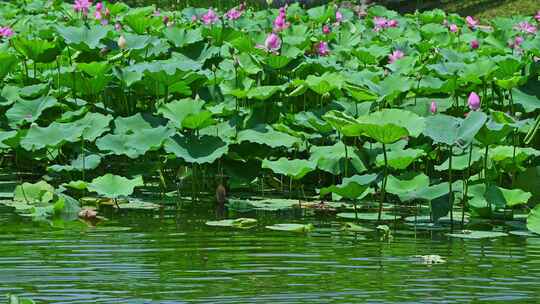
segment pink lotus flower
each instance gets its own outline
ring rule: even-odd
[[[281,31],[289,27],[290,25],[286,18],[286,9],[285,7],[281,7],[279,10],[279,14],[278,15],[274,21],[274,31],[277,32]]]
[[[116,31],[121,31],[122,29],[122,25],[118,22],[116,22],[114,26]]]
[[[386,18],[382,17],[377,17],[377,16],[373,18],[374,26],[374,31],[378,32],[379,31],[387,27],[388,27],[388,21]]]
[[[518,47],[524,42],[524,38],[520,36],[517,36],[514,41],[514,47]]]
[[[479,44],[478,40],[472,40],[470,43],[470,47],[473,49],[477,49],[479,48]]]
[[[436,114],[437,112],[437,103],[434,101],[432,101],[430,107],[430,111],[432,114]]]
[[[395,28],[398,27],[399,23],[397,20],[393,19],[392,19],[387,22],[387,26],[391,28]]]
[[[539,10],[534,17],[534,19],[538,22],[540,22],[540,10]]]
[[[242,15],[243,14],[243,10],[238,10],[235,8],[231,8],[225,15],[225,17],[230,20],[235,20],[239,19]]]
[[[208,25],[217,22],[219,18],[212,8],[209,8],[209,9],[206,14],[204,14],[201,18],[204,24]]]
[[[343,20],[343,16],[341,12],[340,11],[336,11],[335,18],[337,23],[341,23]]]
[[[393,52],[388,56],[389,62],[391,64],[404,57],[406,55],[400,50],[396,50]]]
[[[103,7],[103,2],[98,2],[96,5],[96,11],[102,11]]]
[[[533,25],[528,22],[527,22],[523,21],[525,22],[521,22],[514,28],[524,33],[533,34],[535,34],[537,30],[536,26]]]
[[[94,13],[94,16],[96,20],[100,20],[102,19],[102,15],[100,10],[96,10]]]
[[[192,23],[193,22],[197,22],[198,21],[198,17],[195,15],[194,14],[191,18]]]
[[[327,42],[322,41],[318,43],[317,48],[317,53],[321,56],[325,56],[329,55],[330,51]]]
[[[324,25],[322,29],[322,32],[325,34],[330,34],[331,32],[330,27],[328,25]]]
[[[14,31],[8,26],[4,26],[6,27],[0,27],[0,38],[9,38],[13,36],[14,35]]]
[[[281,45],[281,40],[277,34],[276,33],[272,33],[266,38],[264,47],[265,45],[266,50],[271,51],[276,51],[280,49]]]
[[[170,19],[170,17],[165,15],[166,16],[163,16],[162,20],[165,25],[167,25],[169,23]]]
[[[481,104],[480,99],[480,98],[475,92],[471,92],[468,98],[468,105],[471,110],[475,111],[479,109]]]
[[[450,24],[449,28],[450,32],[455,33],[459,31],[459,29],[457,25],[455,24]]]
[[[88,13],[89,8],[92,4],[90,0],[75,0],[73,7],[75,12],[79,13],[80,11],[85,17]]]
[[[480,23],[471,16],[467,16],[466,18],[466,22],[469,28],[473,29],[477,29],[476,28],[479,24]]]

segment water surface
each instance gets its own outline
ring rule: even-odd
[[[395,232],[393,242],[381,241],[376,233],[353,234],[340,231],[336,221],[311,218],[305,218],[300,221],[314,223],[318,230],[308,235],[270,231],[263,228],[245,231],[205,227],[204,218],[214,218],[213,214],[149,216],[119,216],[95,229],[66,228],[56,229],[15,215],[5,209],[0,209],[0,294],[15,293],[43,303],[170,303],[194,302],[215,303],[359,303],[443,303],[498,302],[535,303],[540,295],[540,239],[511,236],[494,240],[469,240],[449,239],[442,233],[402,230]],[[430,266],[417,262],[414,255],[438,254],[448,262]],[[289,222],[293,220],[271,217],[262,223]]]

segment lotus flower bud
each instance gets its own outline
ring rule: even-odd
[[[324,34],[330,34],[331,31],[329,26],[328,25],[324,25],[322,30]]]
[[[480,97],[474,92],[473,92],[469,95],[468,100],[468,105],[471,110],[475,111],[479,109],[480,107],[481,102],[480,101]]]
[[[458,31],[459,29],[457,25],[455,24],[451,24],[449,27],[450,31],[453,33],[459,32]]]
[[[430,111],[432,114],[436,114],[437,112],[437,103],[434,101],[432,101],[430,107]]]
[[[118,38],[117,44],[120,49],[125,49],[126,47],[127,42],[124,36],[122,35]]]
[[[477,49],[479,48],[479,44],[478,40],[472,40],[470,43],[471,48],[473,49]]]

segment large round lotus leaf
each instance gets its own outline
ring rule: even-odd
[[[341,74],[337,73],[326,73],[320,76],[310,75],[306,78],[306,82],[307,86],[318,94],[321,95],[325,94],[335,89],[341,89],[345,84],[345,78]]]
[[[279,231],[284,231],[293,232],[304,233],[312,231],[315,227],[311,224],[275,224],[270,226],[266,226],[267,229]]]
[[[180,48],[185,46],[202,40],[203,38],[201,35],[201,28],[189,29],[185,29],[178,27],[167,27],[164,31],[164,36],[176,47]]]
[[[494,161],[499,162],[503,162],[514,163],[517,165],[521,164],[529,158],[532,157],[540,156],[540,151],[533,148],[528,147],[524,147],[502,146],[499,145],[489,149],[489,157]]]
[[[469,166],[469,152],[467,148],[462,155],[454,155],[452,158],[452,170],[466,170]],[[477,162],[481,160],[484,152],[484,150],[477,147],[473,147],[470,164],[473,165]],[[449,160],[448,158],[440,165],[436,165],[435,168],[438,171],[447,171],[449,168]]]
[[[415,191],[419,189],[429,187],[429,177],[423,174],[420,174],[409,180],[401,180],[391,175],[390,174],[387,178],[386,192],[398,195],[403,195]]]
[[[197,114],[201,111],[204,104],[203,100],[183,99],[164,104],[158,108],[157,112],[161,114],[166,118],[170,120],[177,128],[182,129],[183,125],[182,124],[186,117],[193,114]]]
[[[450,145],[458,144],[464,146],[470,144],[474,137],[486,122],[488,116],[483,113],[484,112],[474,111],[468,114],[467,119],[461,119],[443,114],[439,114],[426,118],[426,128],[424,132],[425,135],[433,139],[434,142]]]
[[[57,46],[55,42],[51,42],[46,40],[38,39],[34,39],[30,40],[21,35],[17,35],[12,41],[13,46],[19,53],[23,54],[26,58],[30,59],[35,62],[45,63],[49,63],[55,60],[61,51]]]
[[[336,216],[340,218],[353,219],[363,220],[370,221],[377,221],[378,219],[378,213],[360,213],[348,212],[344,212],[342,213],[338,213]],[[381,220],[384,221],[392,221],[401,217],[396,215],[383,212],[381,215]]]
[[[214,221],[207,221],[205,224],[209,226],[220,227],[230,227],[242,229],[249,229],[255,227],[257,223],[257,220],[252,218],[240,218],[236,219],[229,219]]]
[[[271,161],[267,159],[263,160],[262,164],[262,168],[266,168],[271,169],[274,173],[288,176],[294,179],[300,179],[310,172],[314,170],[316,165],[313,161],[297,159],[288,160],[285,156],[275,161]]]
[[[88,141],[93,141],[100,136],[105,132],[109,130],[109,123],[114,118],[110,115],[105,115],[98,113],[94,113],[88,112],[84,117],[78,120],[73,123],[74,127],[83,127],[82,138]]]
[[[88,190],[108,198],[117,198],[121,196],[128,196],[132,194],[135,187],[143,186],[144,184],[142,177],[138,176],[133,179],[129,179],[124,177],[111,174],[106,174],[106,175],[99,177],[93,179],[91,183],[88,184]]]
[[[24,122],[35,122],[40,116],[44,110],[58,105],[56,98],[49,96],[43,96],[33,100],[20,100],[13,105],[5,114],[8,119],[9,125],[14,128],[20,125]]]
[[[288,199],[278,198],[265,198],[263,199],[251,199],[247,200],[239,199],[230,199],[227,205],[229,209],[241,212],[246,212],[256,210],[267,211],[271,211],[286,210],[300,207],[299,200]]]
[[[84,72],[90,76],[95,77],[102,76],[110,71],[112,67],[111,66],[108,62],[102,62],[94,61],[96,62],[84,63],[77,63],[77,69]]]
[[[286,88],[285,86],[258,86],[251,88],[247,93],[247,97],[251,99],[264,100],[266,100],[271,97],[276,93]]]
[[[11,147],[4,143],[4,141],[6,141],[16,136],[17,135],[17,131],[0,131],[0,149],[6,149]]]
[[[351,116],[343,112],[333,110],[328,112],[322,117],[332,126],[332,127],[341,132],[342,132],[343,128],[356,124],[356,120]],[[357,136],[362,135],[360,134],[358,135],[354,135]]]
[[[24,202],[29,204],[42,203],[46,203],[50,202],[53,198],[54,194],[54,189],[51,185],[44,181],[40,181],[34,184],[26,182],[16,187],[14,193],[13,200],[17,202]]]
[[[320,195],[324,196],[330,193],[334,193],[346,198],[351,199],[361,199],[362,195],[366,193],[370,183],[371,183],[376,179],[377,175],[375,174],[370,174],[366,175],[356,175],[352,177],[348,178],[344,178],[341,184],[320,189]]]
[[[209,126],[215,123],[216,122],[212,117],[212,113],[208,111],[204,110],[200,112],[195,114],[191,114],[185,117],[182,122],[182,126],[189,129],[201,129]]]
[[[55,172],[66,171],[73,171],[92,170],[97,168],[101,161],[101,156],[93,154],[86,155],[83,161],[83,156],[81,153],[77,158],[72,161],[70,165],[54,165],[49,167],[50,170]]]
[[[535,207],[535,208],[531,210],[527,218],[527,229],[535,233],[540,234],[540,204]]]
[[[405,169],[416,160],[421,157],[425,155],[424,150],[418,149],[407,149],[403,150],[392,150],[387,153],[388,166],[397,170],[401,170]],[[377,165],[380,166],[384,166],[384,154],[379,154],[376,159]]]
[[[119,117],[115,118],[114,122],[115,128],[114,132],[117,134],[122,134],[139,131],[143,129],[149,129],[153,126],[146,120],[143,117],[140,113],[134,115],[127,117]]]
[[[160,149],[163,143],[167,140],[174,134],[174,131],[163,126],[159,127],[139,130],[131,134],[108,134],[96,141],[96,146],[103,151],[110,151],[117,155],[126,155],[131,158],[135,158],[146,153],[147,151]]]
[[[66,124],[54,122],[47,127],[32,126],[25,137],[21,141],[20,146],[29,151],[33,151],[47,147],[55,147],[60,145],[65,142],[75,142],[80,139],[84,129],[82,126],[73,126],[73,124]]]
[[[487,123],[483,125],[475,137],[478,141],[485,145],[490,145],[499,143],[510,134],[515,126],[515,121],[508,114],[501,112],[496,111],[492,111],[491,116]]]
[[[313,146],[311,149],[310,161],[317,163],[317,168],[335,175],[338,175],[345,172],[345,161],[347,156],[349,163],[349,171],[353,168],[359,173],[366,171],[366,167],[360,157],[359,152],[355,147],[347,147],[347,153],[345,153],[345,145],[341,141],[331,146]]]
[[[167,140],[164,144],[166,152],[171,153],[189,163],[196,163],[200,164],[207,163],[212,163],[228,152],[228,145],[218,137],[205,135],[199,138],[194,136],[190,136],[184,137],[176,136],[173,138]]]
[[[64,39],[66,43],[78,49],[94,49],[103,45],[100,42],[101,39],[105,38],[109,30],[109,27],[103,26],[89,26],[71,27],[57,26],[56,28],[58,32]]]
[[[252,129],[248,129],[238,132],[237,140],[239,144],[245,141],[269,146],[273,148],[282,147],[286,147],[288,148],[300,143],[299,139],[288,134],[281,132],[276,131],[268,125],[259,125]]]
[[[7,52],[1,51],[0,52],[0,62],[3,62],[0,66],[0,81],[4,79],[15,67],[18,61],[16,56]]]
[[[423,118],[412,112],[399,109],[384,109],[384,110],[372,113],[368,115],[361,116],[357,118],[356,123],[343,129],[343,133],[348,136],[353,136],[366,135],[382,143],[390,144],[408,135],[416,137],[421,134],[425,127],[425,122]]]
[[[468,239],[475,239],[494,238],[499,237],[508,236],[508,234],[503,232],[485,231],[479,231],[463,230],[462,233],[453,233],[447,234],[448,236],[457,238]]]

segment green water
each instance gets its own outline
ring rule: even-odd
[[[392,242],[380,241],[377,233],[353,234],[341,231],[335,220],[271,217],[261,219],[263,223],[300,221],[314,223],[317,229],[309,235],[274,232],[261,228],[245,231],[205,227],[205,218],[216,218],[213,212],[186,215],[168,214],[151,216],[133,215],[112,216],[109,222],[94,229],[54,229],[15,215],[5,209],[0,209],[0,294],[13,293],[32,298],[39,303],[171,303],[193,302],[214,303],[445,303],[495,302],[537,303],[540,292],[540,238],[511,236],[493,240],[469,240],[449,239],[442,233],[396,230]],[[414,255],[438,254],[448,262],[429,266],[418,262]]]

